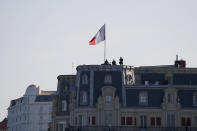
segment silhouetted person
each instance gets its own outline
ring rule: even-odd
[[[120,65],[123,65],[123,59],[124,58],[120,57],[119,62]]]
[[[108,63],[107,58],[104,63],[105,65],[109,65],[109,61]]]
[[[116,65],[116,61],[114,59],[112,62],[112,65]]]

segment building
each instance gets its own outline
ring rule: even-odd
[[[52,122],[48,125],[50,125],[50,129],[56,131],[63,130],[67,127],[69,126],[70,116],[71,116],[70,113],[74,108],[75,106],[76,93],[75,84],[76,76],[74,75],[61,75],[57,77],[58,80],[57,93],[53,95],[53,106],[52,111],[53,109],[52,116]]]
[[[52,95],[56,92],[52,91],[41,91],[39,87],[35,85],[30,85],[26,90],[24,96],[17,99],[11,101],[8,110],[8,131],[48,131],[48,123],[51,122],[52,102]]]
[[[118,66],[114,61],[112,65],[107,63],[100,65],[81,65],[77,67],[77,72],[76,76],[68,76],[70,77],[65,76],[65,84],[60,85],[60,76],[58,79],[58,90],[56,95],[56,99],[53,100],[53,114],[51,126],[51,131],[63,131],[67,128],[78,129],[88,128],[90,130],[102,130],[109,128],[113,130],[124,129],[136,130],[147,129],[161,130],[161,128],[173,129],[178,128],[181,130],[196,129],[197,123],[197,68],[187,68],[185,60],[179,60],[177,59],[173,65],[155,66],[149,66],[133,67],[120,64]],[[65,95],[60,92],[63,90]],[[75,87],[73,84],[75,80]],[[73,83],[69,84],[69,82]]]
[[[1,122],[0,123],[0,131],[8,131],[7,125],[8,123],[8,119],[6,118]]]

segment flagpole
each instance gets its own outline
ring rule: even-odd
[[[105,35],[104,48],[104,63],[106,59],[106,23],[105,26]]]

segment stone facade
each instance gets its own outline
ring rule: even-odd
[[[170,65],[168,66],[156,66],[136,67],[120,65],[82,65],[77,67],[77,72],[76,76],[64,76],[64,80],[67,81],[67,90],[65,90],[65,95],[62,94],[58,91],[53,101],[53,116],[51,126],[51,130],[56,131],[62,131],[66,128],[71,127],[80,127],[84,128],[91,127],[116,127],[137,129],[156,128],[158,129],[163,128],[174,128],[197,127],[197,68],[187,68],[183,66]],[[59,98],[66,96],[67,109],[64,112],[61,106],[64,99]],[[66,87],[58,84],[58,89]]]

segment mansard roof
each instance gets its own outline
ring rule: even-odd
[[[36,97],[35,102],[51,102],[52,100],[52,95],[40,95]]]

